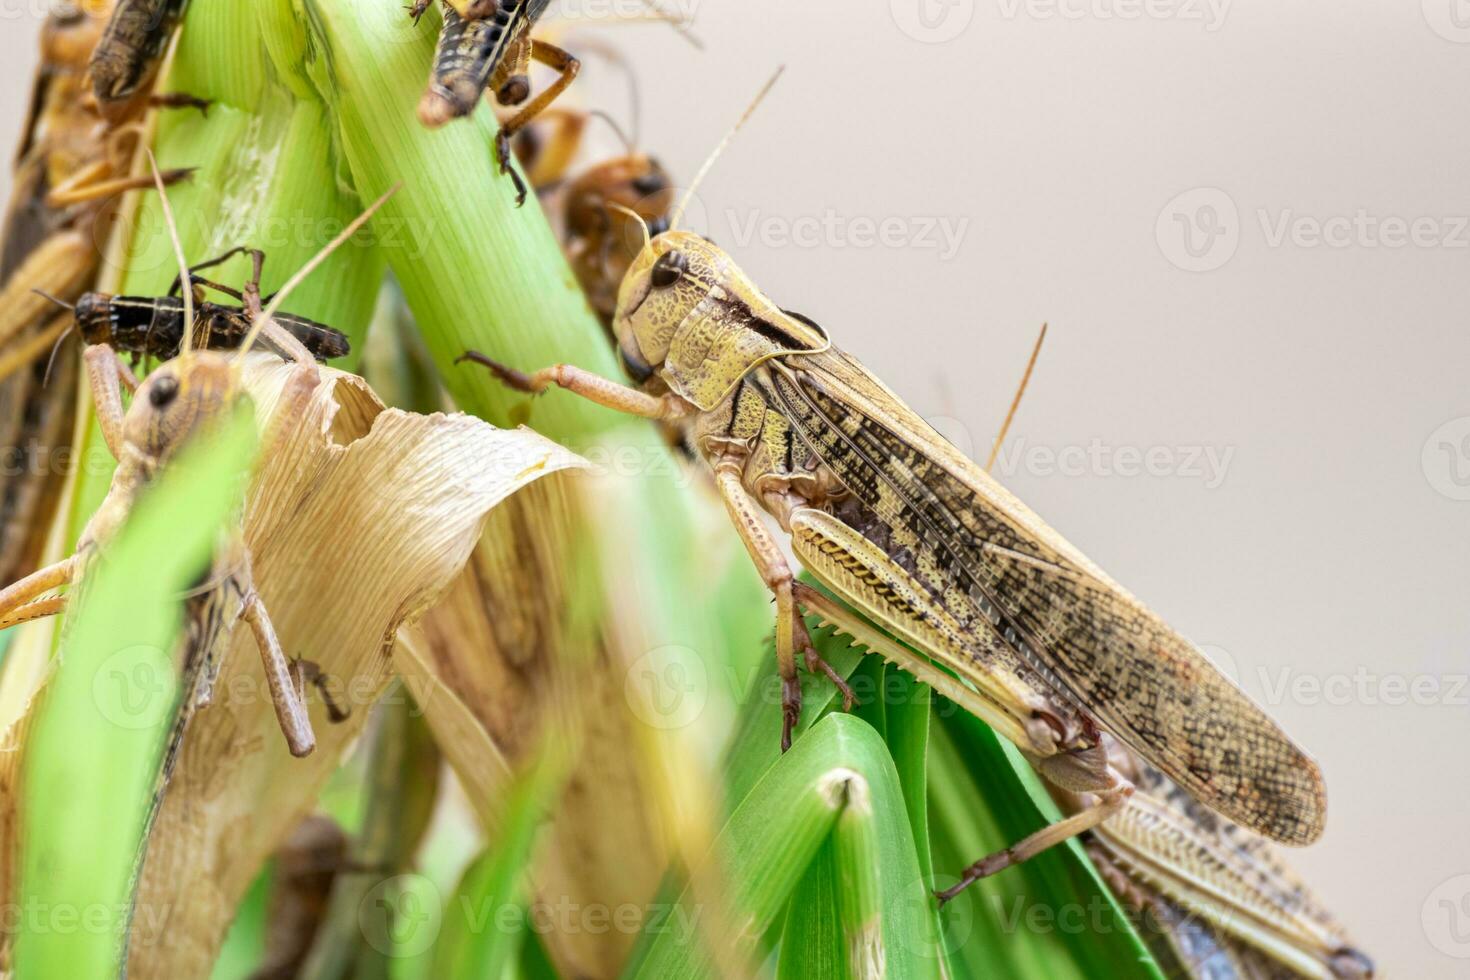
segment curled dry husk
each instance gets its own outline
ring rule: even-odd
[[[386,409],[361,378],[324,368],[308,409],[266,454],[246,501],[244,524],[255,580],[287,655],[314,661],[332,677],[332,691],[353,713],[345,723],[331,725],[320,698],[311,692],[311,718],[319,741],[315,753],[300,761],[288,755],[264,681],[259,657],[249,630],[237,627],[209,706],[195,714],[156,824],[139,887],[127,968],[133,978],[207,976],[241,897],[264,861],[312,804],[394,674],[393,649],[399,629],[416,621],[438,601],[461,573],[491,510],[509,495],[545,476],[586,465],[583,459],[529,430],[499,430],[467,415],[421,415]],[[253,355],[244,370],[259,424],[271,419],[291,367],[268,355]],[[21,751],[0,757],[0,787],[13,782]],[[18,749],[30,714],[29,710],[0,741],[0,746]],[[12,820],[0,825],[0,844],[14,834]]]
[[[642,512],[629,498],[643,489],[638,480],[592,473],[575,481],[542,481],[496,509],[466,572],[420,626],[403,634],[398,663],[412,691],[429,693],[434,707],[425,717],[493,841],[511,774],[538,763],[549,738],[563,739],[571,758],[563,790],[551,812],[530,871],[530,901],[574,914],[549,916],[540,937],[560,974],[599,980],[621,976],[638,937],[636,928],[582,928],[575,911],[600,908],[641,919],[657,897],[669,863],[691,866],[708,851],[715,827],[718,792],[701,764],[693,718],[674,725],[642,701],[646,653],[672,641],[662,608],[709,594],[700,572],[716,579],[729,557],[719,545],[701,550],[700,570],[647,569],[639,537],[657,531],[636,519]],[[714,882],[700,882],[704,930],[717,921]],[[722,538],[719,543],[739,549],[739,542]]]
[[[590,480],[544,481],[497,509],[465,573],[421,626],[405,633],[399,661],[411,691],[431,693],[427,720],[493,842],[497,836],[501,805],[511,775],[541,762],[549,738],[561,739],[572,760],[531,871],[532,900],[553,908],[643,909],[653,900],[668,857],[656,826],[623,689],[624,672],[605,632],[612,612],[595,599],[596,588],[576,588],[578,560],[589,559],[595,535],[585,516],[599,505],[595,495],[582,492]],[[541,938],[562,975],[595,978],[617,977],[637,935],[626,929],[587,929],[555,918]]]

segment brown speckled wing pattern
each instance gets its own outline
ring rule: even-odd
[[[1316,764],[1192,645],[1108,577],[971,461],[957,452],[852,358],[836,350],[772,365],[763,372],[782,413],[821,460],[886,526],[898,559],[914,568],[950,611],[977,630],[992,628],[1054,689],[1096,717],[1102,725],[1200,799],[1237,822],[1281,842],[1304,846],[1319,836],[1325,816],[1325,790]]]

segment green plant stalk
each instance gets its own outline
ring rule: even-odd
[[[156,772],[176,701],[174,650],[181,614],[178,599],[207,565],[222,526],[238,510],[243,464],[252,454],[255,427],[244,413],[208,443],[187,448],[138,505],[105,557],[91,564],[85,581],[71,593],[75,605],[63,628],[61,662],[48,685],[24,762],[22,864],[15,960],[18,977],[115,975],[131,904],[130,881]]]
[[[615,377],[618,369],[604,335],[588,306],[534,197],[517,210],[511,177],[500,174],[493,150],[494,120],[487,105],[471,118],[428,132],[414,113],[426,80],[435,34],[430,20],[405,37],[403,11],[394,4],[365,4],[351,0],[299,0],[310,28],[310,43],[303,53],[307,72],[330,106],[354,185],[369,200],[398,185],[399,190],[380,212],[380,222],[400,232],[384,250],[448,390],[459,405],[503,426],[525,405],[526,397],[508,390],[481,367],[453,363],[467,349],[480,349],[513,366],[535,369],[560,361]],[[536,429],[577,449],[618,422],[616,414],[569,395],[538,400],[534,413]]]
[[[528,931],[523,928],[502,929],[500,913],[510,907],[524,912],[524,880],[537,834],[565,778],[566,763],[552,756],[515,780],[506,797],[500,836],[466,872],[444,912],[444,919],[428,976],[438,978],[500,977],[517,958]]]

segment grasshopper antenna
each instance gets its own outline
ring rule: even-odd
[[[1020,404],[1026,391],[1048,330],[1048,325],[1044,323],[1037,338],[1018,388],[1003,424],[998,434],[985,467],[987,473],[993,468],[1005,439],[1017,413]]]
[[[601,119],[614,131],[624,145],[629,156],[633,156],[636,152],[636,145],[634,141],[629,139],[628,135],[610,114],[602,110],[593,110],[588,113],[589,117]]]
[[[293,275],[282,288],[273,295],[259,318],[253,325],[238,349],[243,352],[248,352],[272,320],[273,316],[287,297],[328,257],[360,230],[387,201],[400,189],[401,184],[396,183],[372,204],[319,252]]]
[[[51,349],[42,381],[42,387],[48,386],[58,354],[67,337],[71,334],[75,326],[74,322],[67,326],[57,338]]]
[[[785,66],[780,66],[765,84],[741,117],[725,136],[702,166],[671,217],[669,226],[671,230],[679,228],[688,206],[694,195],[716,162],[736,135],[751,117],[785,70]]]
[[[638,224],[642,230],[644,239],[644,245],[645,249],[650,243],[652,238],[650,229],[643,216],[634,210],[615,202],[609,202],[607,205],[608,208],[625,214],[631,216]]]
[[[667,23],[696,50],[704,51],[704,44],[692,30],[689,26],[689,20],[675,15],[663,9],[657,0],[642,0],[643,6],[653,14],[655,19],[663,21]]]
[[[181,343],[180,354],[191,353],[194,326],[193,281],[183,249],[174,215],[160,170],[151,148],[145,147],[155,187],[159,194],[166,226],[180,267],[184,309],[184,327]]]
[[[44,290],[34,287],[31,291],[61,308],[70,311],[76,310],[74,304],[64,301]]]

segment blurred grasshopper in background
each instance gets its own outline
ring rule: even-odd
[[[72,345],[63,342],[70,318],[57,315],[41,291],[66,303],[75,301],[96,277],[101,246],[122,192],[152,185],[151,178],[128,176],[146,102],[136,99],[114,125],[102,120],[87,83],[88,62],[102,37],[111,2],[82,5],[61,4],[52,9],[41,28],[41,63],[31,97],[30,116],[18,155],[11,198],[6,215],[0,261],[0,442],[14,453],[0,482],[0,582],[34,570],[65,473],[59,462],[69,453],[77,374],[71,363]],[[187,170],[165,172],[165,183],[185,178]],[[48,355],[64,365],[48,376]],[[163,104],[200,104],[194,99],[170,99]]]
[[[622,282],[613,329],[635,389],[565,364],[526,375],[475,351],[465,354],[517,389],[537,394],[554,385],[625,413],[680,426],[709,466],[734,524],[776,602],[776,650],[782,684],[783,750],[788,747],[802,707],[796,659],[833,680],[850,706],[853,692],[812,646],[801,610],[836,625],[974,713],[1015,745],[1069,804],[1066,819],[970,866],[944,901],[971,883],[1087,831],[1175,870],[1190,884],[1175,894],[1154,881],[1152,886],[1187,908],[1188,887],[1198,887],[1230,910],[1219,927],[1277,960],[1314,965],[1321,976],[1367,976],[1367,960],[1323,932],[1312,938],[1284,927],[1265,941],[1233,920],[1255,911],[1278,922],[1294,917],[1289,892],[1252,881],[1236,890],[1191,876],[1189,861],[1176,867],[1167,833],[1130,840],[1123,830],[1160,800],[1135,793],[1134,770],[1109,749],[1108,735],[1206,806],[1250,831],[1296,846],[1318,839],[1325,821],[1325,790],[1318,767],[1275,723],[1190,644],[943,438],[811,320],[777,307],[714,244],[692,232],[672,230],[648,239]],[[773,516],[802,564],[850,608],[797,581],[765,519]],[[1250,861],[1239,855],[1205,868],[1201,873],[1229,875]],[[851,612],[855,609],[922,657],[878,633]],[[1203,835],[1186,827],[1184,839],[1200,844]]]
[[[189,0],[116,0],[116,5],[105,30],[92,55],[89,67],[95,99],[104,114],[111,120],[117,120],[133,113],[139,100],[149,96],[168,45],[183,16]]]

